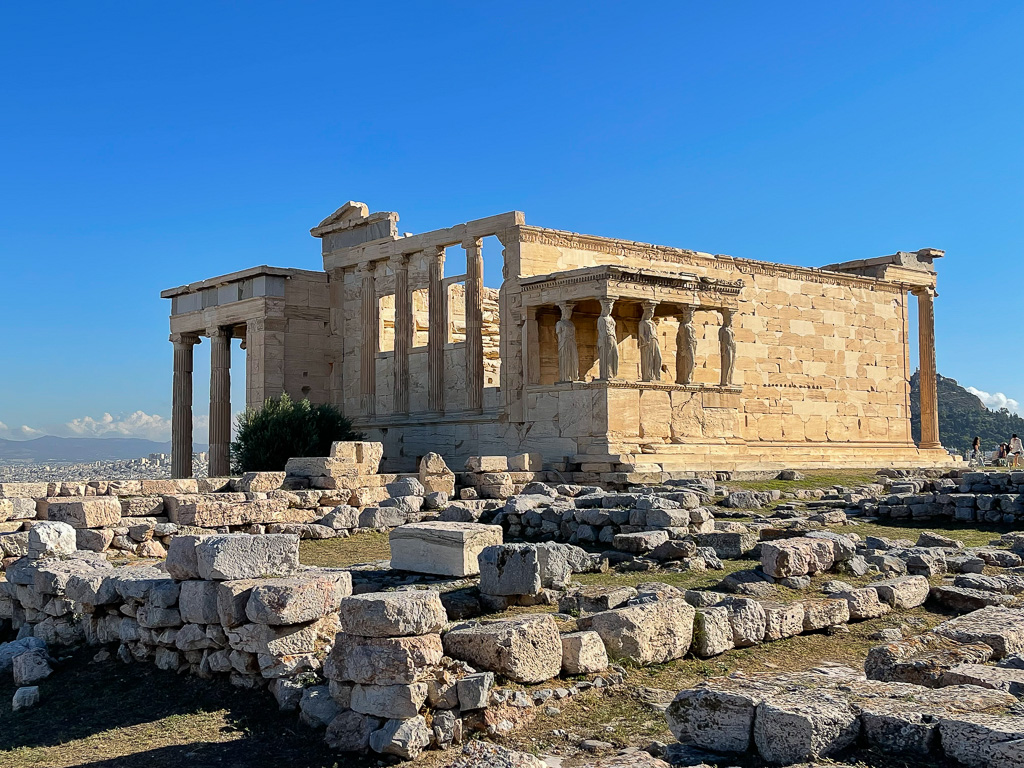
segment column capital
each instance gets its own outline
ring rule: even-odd
[[[601,316],[610,316],[614,308],[617,299],[613,297],[600,297],[598,300],[601,307]]]
[[[206,335],[211,338],[230,337],[233,335],[233,329],[228,326],[215,326],[206,330]]]
[[[476,237],[465,238],[461,243],[461,247],[466,250],[482,248],[482,238]]]
[[[916,297],[920,299],[923,298],[928,298],[933,299],[938,296],[937,290],[933,287],[928,286],[926,287],[918,287],[911,289],[911,293]]]
[[[176,345],[195,345],[201,343],[201,340],[198,332],[193,333],[171,333],[169,336],[169,341]]]
[[[573,301],[562,301],[557,304],[560,310],[562,319],[565,320],[571,319],[571,316],[576,303]]]
[[[411,254],[399,252],[389,257],[388,264],[394,269],[403,268],[407,268],[408,266]]]

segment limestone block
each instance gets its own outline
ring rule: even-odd
[[[693,650],[696,655],[702,658],[708,658],[722,653],[735,647],[732,628],[727,609],[723,607],[697,608],[694,619],[693,640]]]
[[[265,493],[280,489],[285,481],[286,474],[282,472],[248,472],[233,483],[237,491],[248,493]]]
[[[433,674],[433,667],[440,663],[444,653],[440,636],[436,634],[403,637],[375,638],[352,635],[342,632],[337,635],[331,652],[324,666],[324,675],[332,680],[370,685],[403,685],[415,683]]]
[[[349,709],[340,712],[327,728],[325,739],[327,745],[333,749],[345,752],[366,752],[369,748],[370,735],[381,728],[383,721],[378,718],[367,716]]]
[[[300,719],[308,726],[315,729],[326,728],[340,713],[341,709],[330,695],[328,685],[314,685],[304,689],[299,688],[297,705],[300,711]]]
[[[727,610],[729,623],[732,629],[732,638],[736,647],[748,647],[764,641],[767,621],[765,611],[761,603],[754,599],[742,597],[729,597],[717,604]]]
[[[490,672],[482,672],[468,675],[458,680],[455,685],[457,704],[460,710],[467,711],[487,708],[490,703],[490,691],[494,683],[494,674]]]
[[[697,535],[697,540],[700,547],[708,547],[713,549],[718,557],[728,559],[737,559],[742,557],[753,549],[758,543],[758,535],[754,533],[701,533]]]
[[[510,471],[525,472],[540,472],[543,468],[543,458],[541,454],[537,453],[523,453],[508,457],[508,467]]]
[[[70,525],[64,522],[50,521],[44,521],[36,524],[28,532],[28,557],[33,560],[68,555],[76,551],[76,538],[75,529]]]
[[[430,744],[431,730],[427,727],[425,718],[421,715],[407,719],[395,719],[387,721],[382,727],[370,735],[369,746],[374,751],[382,754],[393,755],[405,760],[415,760],[424,748]]]
[[[97,528],[117,525],[121,520],[121,505],[116,497],[104,496],[94,496],[78,498],[51,498],[46,500],[46,520],[64,522],[75,528]]]
[[[680,691],[666,710],[666,718],[671,731],[681,744],[721,753],[745,753],[750,749],[756,707],[763,701],[763,696],[753,691],[725,691],[712,688],[696,688]]]
[[[399,526],[390,532],[389,539],[391,550],[391,567],[397,570],[461,577],[479,574],[478,556],[486,547],[503,543],[502,527],[471,523],[423,522]]]
[[[584,631],[564,634],[561,636],[562,650],[562,674],[573,675],[590,674],[604,671],[608,666],[609,662],[607,653],[600,635],[592,631]]]
[[[786,603],[780,603],[762,600],[761,604],[765,612],[766,625],[764,639],[767,642],[775,641],[799,635],[803,632],[804,618],[804,607],[800,602]]]
[[[235,627],[247,622],[246,607],[253,588],[258,582],[252,579],[217,581],[217,610],[220,624],[226,628]]]
[[[370,475],[378,473],[380,461],[383,457],[384,448],[383,443],[367,441],[355,441],[345,442],[340,441],[332,443],[330,451],[330,458],[341,459],[355,464],[359,469],[360,474]]]
[[[669,533],[662,530],[615,534],[612,543],[614,548],[623,551],[639,554],[650,552],[669,540]]]
[[[832,598],[846,600],[851,620],[864,620],[878,617],[887,614],[891,609],[889,605],[880,601],[876,588],[866,587],[831,594]]]
[[[427,686],[424,682],[405,685],[371,685],[355,684],[351,690],[350,706],[354,711],[373,716],[388,719],[404,719],[415,717],[426,699]]]
[[[881,601],[897,609],[910,609],[923,604],[928,597],[930,585],[927,579],[923,576],[907,576],[889,580],[869,583],[868,587],[875,589]]]
[[[195,546],[200,578],[204,579],[231,580],[273,575],[288,575],[298,567],[298,553],[299,537],[291,534],[268,534],[256,536],[245,534],[228,534],[203,538]]]
[[[848,622],[850,617],[848,604],[845,600],[837,599],[826,599],[822,600],[810,599],[799,601],[804,609],[804,631],[814,631]]]
[[[106,551],[109,547],[114,537],[113,530],[109,529],[76,529],[76,543],[77,549],[82,550],[98,552]]]
[[[868,653],[865,663],[865,673],[869,679],[907,683],[933,688],[940,685],[944,672],[962,664],[981,664],[992,658],[992,648],[982,643],[961,643],[934,633],[929,632],[909,638],[873,647]]]
[[[340,601],[337,609],[342,632],[352,635],[383,638],[432,634],[440,631],[447,622],[447,616],[438,592],[434,590],[405,590],[407,591],[369,593],[345,597]]]
[[[773,695],[757,707],[753,733],[758,751],[765,760],[775,764],[788,765],[804,760],[812,760],[831,755],[852,745],[859,735],[860,722],[856,713],[845,699],[823,690],[810,689]]]
[[[478,668],[501,674],[513,681],[524,683],[539,683],[557,676],[561,668],[562,652],[561,641],[554,619],[549,615],[531,615],[509,620],[458,627],[446,633],[443,638],[444,650],[447,655],[466,661]]]
[[[597,632],[604,642],[610,658],[617,660],[629,660],[639,664],[663,663],[684,656],[691,644],[695,611],[684,599],[677,598],[602,612],[590,617],[589,628]]]
[[[947,756],[970,768],[1016,768],[1024,763],[1024,718],[981,714],[963,714],[942,718],[939,722],[940,741]]]
[[[1024,696],[1024,670],[997,667],[980,664],[960,664],[943,672],[940,683],[944,686],[970,685],[1004,691],[1017,697]]]
[[[480,588],[481,594],[496,595],[538,595],[542,588],[541,573],[537,547],[529,544],[504,544],[485,548],[479,555]]]
[[[198,481],[194,479],[165,479],[163,480],[142,480],[138,495],[153,496],[158,496],[178,494],[199,494]]]
[[[1006,607],[987,607],[968,614],[954,618],[939,625],[932,630],[937,634],[964,643],[984,643],[993,649],[993,660],[1024,651],[1024,612]]]
[[[22,520],[35,519],[37,516],[37,503],[35,499],[24,497],[14,497],[12,498],[0,498],[0,522],[4,522],[10,520]]]
[[[332,641],[337,630],[337,619],[331,615],[306,624],[275,626],[263,624],[245,624],[226,630],[228,645],[234,650],[254,654],[281,657],[315,653]]]
[[[186,535],[175,535],[168,546],[165,564],[168,574],[173,578],[181,580],[200,579],[196,546],[206,536]]]
[[[300,624],[318,619],[336,611],[342,599],[352,591],[351,576],[348,572],[339,571],[332,573],[314,572],[290,577],[262,579],[252,588],[245,610],[247,618],[254,623],[277,625]],[[216,596],[215,592],[214,607],[216,614]]]
[[[12,711],[15,712],[38,705],[40,698],[40,690],[38,686],[26,686],[17,689],[12,699]]]
[[[31,649],[12,657],[12,670],[15,685],[19,687],[33,685],[49,677],[53,670],[50,666],[48,654],[44,649]]]
[[[168,507],[168,517],[171,522],[182,525],[211,528],[248,525],[256,523],[276,522],[289,507],[284,499],[256,499],[244,501],[226,501],[218,499],[214,496],[197,496],[183,497],[172,507]]]
[[[813,539],[805,537],[792,538],[762,543],[761,551],[761,566],[765,573],[774,578],[782,578],[794,576],[809,575],[829,570],[835,562],[834,542],[827,539]]]
[[[183,621],[196,624],[215,624],[219,622],[217,595],[217,582],[200,580],[181,581],[179,600],[179,608]]]

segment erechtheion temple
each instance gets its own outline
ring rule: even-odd
[[[640,472],[836,466],[926,466],[950,461],[939,442],[935,384],[933,302],[937,280],[933,260],[944,252],[926,249],[811,269],[529,226],[522,212],[505,213],[426,233],[399,235],[396,212],[369,213],[365,204],[349,202],[310,231],[322,242],[323,272],[260,266],[163,291],[171,303],[170,329],[174,350],[173,448],[175,477],[191,475],[193,354],[202,336],[211,346],[210,475],[227,475],[232,411],[229,392],[231,338],[242,338],[246,354],[246,401],[251,407],[281,393],[339,405],[369,439],[383,442],[387,469],[407,472],[428,451],[437,451],[454,467],[469,456],[532,453],[550,470],[576,466],[592,472]],[[917,297],[921,380],[922,441],[915,446],[911,433],[908,295]],[[484,260],[500,256],[503,280],[498,290],[483,286]],[[462,274],[446,274],[446,257],[466,266]]]

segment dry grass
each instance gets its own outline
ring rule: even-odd
[[[391,559],[388,534],[370,531],[355,534],[349,537],[320,540],[305,540],[300,543],[300,561],[306,565],[325,567],[343,567]]]
[[[859,522],[853,526],[831,526],[830,529],[840,533],[856,533],[862,537],[873,536],[895,539],[909,539],[915,543],[922,532],[929,531],[953,538],[962,542],[966,546],[985,546],[999,539],[1001,534],[1013,529],[1008,526],[974,524],[970,527],[959,525],[952,525],[943,521],[919,521],[901,520],[890,522],[881,520],[874,522]]]
[[[752,481],[730,480],[721,484],[731,490],[767,491],[771,490],[790,491],[812,489],[829,489],[835,486],[851,487],[878,482],[879,478],[874,470],[864,469],[860,470],[803,470],[804,479],[791,481],[776,480]]]

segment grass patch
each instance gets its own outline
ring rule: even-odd
[[[805,477],[800,480],[787,481],[781,480],[748,481],[730,480],[721,484],[731,490],[768,491],[772,490],[789,491],[815,489],[830,489],[835,486],[842,486],[846,487],[863,485],[878,482],[880,478],[871,470],[806,470],[801,472]]]
[[[355,533],[347,538],[339,538],[316,540],[303,540],[300,544],[300,562],[306,565],[325,567],[343,567],[390,559],[390,551],[388,534],[374,531]]]
[[[873,536],[895,539],[907,539],[916,542],[921,533],[927,531],[943,535],[961,541],[967,547],[985,546],[998,539],[1003,534],[1014,529],[1010,526],[974,524],[969,527],[961,525],[950,525],[941,521],[921,521],[901,520],[890,522],[881,519],[874,522],[858,522],[854,525],[829,526],[829,529],[839,533],[856,533],[862,537]]]

